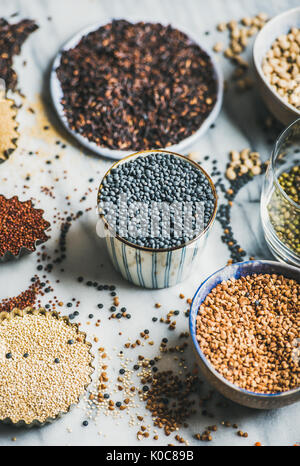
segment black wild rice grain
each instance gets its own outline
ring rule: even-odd
[[[15,72],[12,68],[13,56],[19,54],[22,46],[28,36],[38,28],[34,21],[26,19],[14,24],[9,24],[4,18],[0,18],[0,78],[4,79],[7,88],[14,90],[17,84],[17,76]]]
[[[216,83],[212,64],[209,56],[183,33],[169,26],[141,22],[133,24],[123,20],[116,20],[83,37],[75,48],[63,52],[57,74],[63,90],[62,103],[70,128],[100,146],[122,150],[134,150],[160,148],[170,146],[193,134],[201,125],[214,106],[216,99]]]

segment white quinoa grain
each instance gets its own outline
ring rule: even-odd
[[[81,341],[77,341],[79,334],[78,327],[70,324],[52,312],[32,311],[14,311],[10,314],[2,313],[0,324],[0,340],[3,344],[3,350],[0,355],[0,420],[10,418],[13,423],[23,420],[28,424],[34,421],[44,422],[49,418],[55,418],[60,412],[67,412],[72,404],[77,403],[79,398],[84,392],[86,387],[89,383],[93,369],[91,365],[92,357],[89,344],[85,342],[85,335],[80,333]],[[8,353],[12,356],[7,358]],[[72,340],[72,344],[68,343]]]

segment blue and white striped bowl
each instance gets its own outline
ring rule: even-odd
[[[192,268],[202,251],[209,231],[215,219],[217,208],[217,195],[213,182],[205,171],[195,162],[186,157],[169,151],[157,150],[149,150],[136,153],[124,158],[113,165],[105,175],[99,188],[98,195],[98,206],[99,204],[104,180],[108,175],[112,169],[119,165],[151,153],[168,153],[187,161],[204,173],[210,184],[215,197],[215,203],[213,215],[206,229],[202,232],[194,239],[184,245],[168,249],[153,249],[136,245],[129,242],[112,231],[101,210],[99,210],[100,217],[104,223],[104,227],[106,242],[109,254],[115,268],[124,278],[138,286],[154,289],[164,288],[176,285],[187,278],[192,273]]]
[[[273,274],[282,275],[288,278],[293,279],[300,283],[300,273],[298,268],[274,261],[259,260],[257,261],[247,261],[227,266],[216,272],[205,280],[198,289],[191,304],[190,317],[190,331],[197,360],[199,366],[201,371],[209,383],[224,396],[237,403],[251,408],[260,409],[273,409],[278,408],[300,401],[300,387],[294,389],[289,391],[272,394],[265,394],[253,392],[243,389],[225,379],[213,366],[204,355],[200,347],[196,337],[196,320],[199,308],[211,290],[223,281],[233,278],[238,279],[245,276],[255,274]]]

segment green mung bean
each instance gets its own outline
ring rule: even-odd
[[[300,255],[300,208],[284,197],[281,190],[277,187],[275,187],[268,208],[271,223],[279,239],[288,247],[297,254]],[[283,172],[278,179],[280,185],[289,198],[297,204],[300,202],[300,165],[295,165],[291,170]]]

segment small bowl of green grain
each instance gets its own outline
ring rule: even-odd
[[[300,267],[300,119],[298,119],[283,131],[277,140],[274,147],[268,169],[266,173],[261,200],[261,215],[264,232],[267,243],[275,257],[280,260],[291,264]]]

